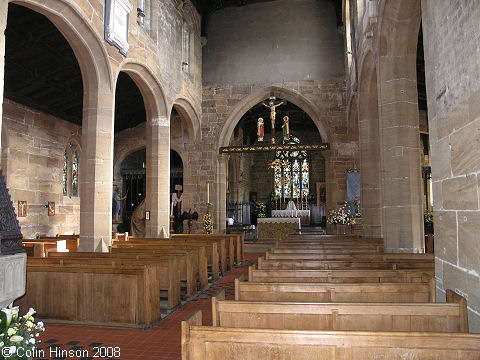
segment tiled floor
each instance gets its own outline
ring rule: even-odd
[[[245,253],[245,261],[242,265],[235,268],[206,290],[198,294],[196,298],[188,302],[155,326],[148,330],[108,328],[77,326],[66,326],[46,324],[46,330],[41,336],[42,344],[35,355],[35,359],[92,359],[96,358],[111,359],[148,359],[177,360],[181,359],[180,337],[181,333],[180,325],[182,320],[198,309],[202,309],[203,325],[211,325],[211,303],[210,298],[220,289],[224,287],[227,299],[234,299],[234,279],[241,274],[248,274],[248,265],[254,263],[261,254],[255,253]]]

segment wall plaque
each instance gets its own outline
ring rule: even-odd
[[[129,14],[133,8],[132,4],[127,0],[105,0],[105,7],[104,32],[105,40],[111,45],[117,47],[122,55],[127,56],[127,52],[129,47],[128,40]]]

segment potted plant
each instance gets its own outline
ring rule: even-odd
[[[204,204],[207,208],[207,212],[203,217],[203,233],[206,234],[212,234],[213,230],[213,221],[212,216],[209,211],[209,208],[213,206],[213,204],[209,202],[208,202]]]

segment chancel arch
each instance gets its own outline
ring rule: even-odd
[[[309,202],[316,205],[317,183],[322,183],[328,194],[328,183],[326,175],[331,164],[327,161],[329,154],[328,150],[321,153],[317,152],[301,152],[297,162],[293,157],[290,166],[293,180],[294,171],[299,174],[298,181],[302,181],[301,169],[305,159],[305,177],[309,178],[309,186],[303,197],[301,184],[298,189],[290,183],[290,192],[283,192],[275,199],[271,192],[275,193],[274,169],[270,167],[276,156],[280,157],[290,152],[261,152],[253,154],[238,153],[220,154],[217,160],[217,186],[215,202],[220,205],[215,208],[217,223],[221,232],[227,217],[234,218],[235,222],[248,224],[250,215],[255,211],[247,206],[258,201],[269,204],[268,210],[282,210],[291,199],[299,208],[307,208]],[[219,148],[242,145],[267,145],[272,143],[271,108],[267,106],[270,100],[274,98],[275,104],[281,104],[276,108],[275,133],[275,145],[291,143],[309,145],[327,143],[331,138],[328,127],[323,124],[320,111],[304,97],[290,90],[276,87],[270,87],[258,91],[241,101],[228,118],[221,132],[218,144]],[[264,118],[263,141],[259,141],[258,130],[258,117]],[[288,116],[290,138],[284,137],[284,116]],[[318,182],[311,179],[314,159],[318,167]],[[318,222],[320,226],[328,204],[325,203]],[[282,171],[282,179],[289,174]]]

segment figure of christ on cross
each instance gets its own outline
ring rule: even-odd
[[[276,112],[276,108],[281,105],[286,104],[284,103],[286,102],[282,101],[276,103],[274,97],[271,97],[268,103],[262,102],[263,103],[261,104],[270,109],[270,116],[272,128],[272,144],[275,144],[275,126]]]

